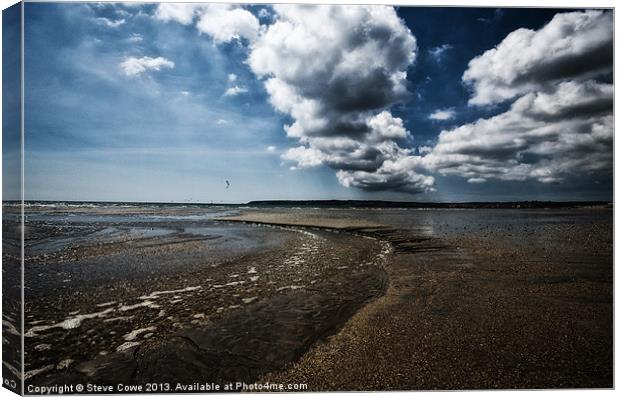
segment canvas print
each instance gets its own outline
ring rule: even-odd
[[[613,9],[436,7],[306,4],[24,2],[3,10],[3,256],[3,387],[26,394],[258,392],[598,388],[613,388]]]

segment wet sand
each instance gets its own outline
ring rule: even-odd
[[[380,223],[364,219],[355,219],[338,216],[338,214],[322,214],[302,212],[297,214],[293,213],[263,212],[251,211],[245,211],[240,215],[232,215],[219,217],[218,219],[236,222],[241,222],[253,224],[274,225],[293,227],[297,226],[311,228],[321,228],[333,230],[348,230],[353,231],[357,229],[384,228],[390,228],[387,225]]]
[[[206,379],[215,383],[250,382],[297,359],[319,340],[335,333],[359,309],[385,292],[387,281],[384,264],[390,249],[388,244],[371,238],[316,230],[235,224],[221,221],[167,220],[156,223],[125,221],[112,221],[63,223],[31,220],[28,224],[30,254],[26,261],[26,384],[36,386],[85,383],[102,384],[164,382],[189,384]]]
[[[22,318],[21,295],[22,291],[21,284],[21,230],[19,219],[21,212],[19,207],[3,203],[2,226],[3,230],[2,249],[2,332],[3,341],[2,346],[3,379],[11,390],[20,393],[21,389],[22,356],[21,341]]]
[[[613,388],[613,341],[612,227],[610,210],[607,223],[592,222],[583,224],[561,223],[485,226],[477,230],[453,230],[438,237],[423,238],[420,234],[396,230],[370,230],[366,232],[393,242],[396,253],[387,266],[390,286],[385,296],[362,308],[337,335],[316,346],[298,362],[289,365],[286,370],[267,375],[260,381],[279,382],[306,382],[314,391],[355,390],[415,390],[605,388]],[[277,216],[270,212],[268,218],[272,220]]]
[[[501,210],[443,211],[284,209],[265,210],[242,209],[236,215],[225,212],[205,220],[128,221],[55,223],[30,221],[32,257],[27,260],[27,280],[36,280],[27,291],[26,323],[27,383],[46,386],[61,383],[113,383],[178,382],[190,384],[196,381],[306,383],[311,391],[358,390],[399,390],[612,387],[612,211],[595,212],[583,210],[512,212]],[[132,215],[132,210],[104,210],[105,216]],[[166,210],[164,215],[187,214],[187,210]],[[93,208],[82,212],[92,216]]]

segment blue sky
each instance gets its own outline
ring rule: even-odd
[[[505,153],[506,143],[486,149],[482,158],[477,148],[453,149],[463,125],[484,143],[488,132],[476,120],[493,120],[497,116],[515,118],[517,104],[533,97],[553,96],[558,86],[592,92],[592,103],[600,103],[611,81],[604,63],[593,78],[591,70],[559,76],[552,87],[537,83],[536,77],[524,76],[527,84],[506,86],[500,75],[492,81],[475,70],[497,62],[487,53],[517,29],[532,31],[532,46],[545,46],[543,29],[560,9],[397,8],[394,15],[383,12],[345,16],[347,23],[329,33],[349,43],[356,27],[394,29],[388,45],[401,46],[388,53],[373,44],[383,36],[368,35],[366,43],[341,50],[361,55],[346,62],[339,48],[319,48],[282,42],[274,27],[281,19],[303,38],[317,30],[295,10],[276,10],[268,6],[222,9],[160,10],[158,5],[25,3],[26,199],[45,200],[242,202],[263,199],[375,199],[429,201],[556,200],[612,199],[609,135],[599,138],[593,127],[582,134],[598,138],[574,144],[581,136],[560,142],[557,133],[549,138],[509,138],[521,146],[509,153],[512,168],[498,170],[497,153]],[[376,53],[405,58],[378,62],[391,78],[406,72],[406,79],[393,84],[384,102],[359,103],[375,95],[371,90],[384,79],[367,80],[374,70],[366,66]],[[586,118],[548,122],[549,128],[586,128],[612,112],[604,105]],[[605,31],[573,31],[572,43],[584,36],[605,50]],[[344,67],[361,81],[346,77],[323,90],[313,89]],[[282,64],[272,62],[285,46],[299,45],[299,60],[282,54]],[[593,167],[576,160],[592,152],[599,161]],[[343,123],[353,120],[351,126],[362,124],[362,132],[344,133]],[[346,103],[330,94],[349,91],[356,97]],[[229,22],[235,26],[210,26],[212,20]],[[337,58],[333,70],[319,62],[324,55],[326,64]],[[377,85],[377,99],[388,91]],[[498,100],[492,92],[510,92]],[[305,110],[310,102],[323,110]],[[477,66],[469,61],[485,54]],[[307,68],[292,74],[297,63]],[[340,145],[354,148],[345,155]],[[362,59],[359,74],[355,68],[357,59]],[[385,16],[385,26],[373,21]],[[372,157],[373,166],[359,160]],[[467,69],[474,78],[464,82]],[[517,133],[533,136],[534,129]],[[484,91],[491,83],[500,88]],[[451,162],[455,157],[463,163],[456,166]],[[370,89],[358,92],[359,85]]]
[[[21,112],[21,101],[19,95],[14,95],[20,91],[20,77],[21,73],[19,51],[20,46],[21,26],[20,9],[16,5],[3,11],[3,47],[2,84],[4,88],[3,97],[2,139],[3,155],[2,161],[3,173],[2,183],[3,199],[21,199],[21,160],[20,156],[21,146],[21,130],[20,126]]]

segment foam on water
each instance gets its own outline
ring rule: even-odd
[[[245,284],[245,281],[233,281],[235,282],[231,282],[224,284],[218,284],[211,286],[214,288],[223,288],[229,286],[234,286],[241,285]]]
[[[34,348],[37,351],[45,351],[50,349],[51,348],[51,344],[37,344],[39,345],[35,345]]]
[[[104,307],[113,305],[117,303],[116,301],[109,301],[111,302],[107,302],[101,303],[96,305],[96,307]]]
[[[115,311],[126,312],[141,308],[158,309],[162,308],[153,301],[157,299],[162,295],[195,291],[201,289],[201,286],[191,286],[179,290],[163,291],[155,291],[148,295],[138,297],[142,302],[130,305],[120,304],[117,308],[109,307],[117,303],[114,301],[106,302],[95,305],[98,307],[108,307],[104,310],[92,313],[82,314],[78,314],[79,311],[70,312],[68,317],[62,321],[47,325],[36,325],[30,328],[23,336],[31,338],[39,336],[40,333],[53,329],[58,328],[70,330],[80,327],[84,320],[98,318],[103,318]],[[3,324],[7,332],[11,333],[15,335],[20,335],[17,329],[10,323],[6,320],[3,320]],[[118,317],[108,318],[102,321],[107,322],[129,320],[134,316],[116,316]]]
[[[6,332],[7,332],[14,335],[20,336],[21,334],[16,328],[13,324],[6,320],[3,320],[2,323],[3,327],[5,327]]]
[[[246,304],[249,304],[253,302],[259,298],[256,296],[253,297],[242,299],[242,302]]]
[[[116,350],[118,352],[126,350],[136,346],[140,346],[140,342],[125,342],[117,347]]]
[[[73,359],[64,359],[57,364],[56,367],[57,370],[61,370],[69,368],[70,366],[74,361]]]
[[[306,230],[300,229],[290,229],[304,235],[312,238],[302,243],[302,244],[294,253],[283,261],[283,266],[296,266],[304,264],[306,262],[305,258],[309,255],[316,255],[319,251],[318,241],[324,239],[316,234]]]
[[[279,292],[287,289],[294,290],[301,289],[305,287],[304,285],[289,285],[291,286],[286,286],[280,287],[276,289],[276,292]]]
[[[41,368],[28,371],[24,373],[24,380],[26,380],[39,374],[45,372],[49,371],[55,368],[55,365],[51,364]]]
[[[76,328],[80,326],[83,320],[103,317],[109,313],[115,311],[115,309],[110,308],[103,311],[99,312],[77,315],[69,317],[62,321],[54,324],[49,325],[35,326],[31,328],[25,333],[24,337],[34,337],[38,336],[38,333],[46,331],[50,329],[58,328],[67,329],[72,329]]]
[[[19,377],[21,377],[21,372],[16,368],[9,363],[5,361],[2,361],[3,366],[7,368],[12,373],[16,376]]]
[[[161,307],[154,302],[147,300],[144,301],[133,305],[124,305],[120,306],[118,310],[122,311],[123,312],[137,309],[142,307],[146,307],[154,309],[158,309]]]
[[[119,316],[110,318],[102,320],[107,323],[111,322],[122,321],[126,321],[130,320],[135,316]]]
[[[144,296],[140,296],[139,299],[146,300],[151,300],[158,299],[160,295],[170,294],[174,294],[199,290],[203,287],[201,286],[191,286],[183,289],[175,290],[155,291],[153,292],[149,295]]]
[[[156,330],[156,326],[151,326],[145,328],[134,330],[123,336],[123,338],[127,341],[131,341],[137,338],[141,333],[150,332]]]

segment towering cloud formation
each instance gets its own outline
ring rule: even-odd
[[[612,162],[613,94],[612,78],[613,20],[611,12],[595,11],[559,13],[540,30],[519,29],[511,33],[496,47],[471,60],[461,80],[471,89],[470,106],[488,106],[512,101],[508,110],[498,115],[441,132],[435,146],[419,148],[418,155],[403,144],[412,138],[400,118],[394,117],[389,110],[393,105],[407,99],[407,70],[414,62],[417,50],[416,39],[391,6],[345,6],[275,5],[267,25],[260,26],[258,18],[241,6],[160,4],[155,13],[157,19],[195,25],[197,29],[219,43],[241,40],[249,46],[248,66],[263,81],[271,103],[276,110],[289,116],[292,122],[284,127],[288,136],[298,141],[298,145],[282,154],[282,159],[297,168],[325,165],[334,169],[341,184],[368,190],[392,190],[415,193],[433,190],[434,180],[428,173],[462,176],[472,183],[483,183],[489,179],[514,180],[535,180],[545,183],[560,181],[575,174],[610,171]],[[127,73],[136,74],[155,66],[143,60],[138,66],[136,61],[127,64]],[[454,118],[454,110],[449,108],[434,113],[428,117],[439,121]],[[432,49],[438,58],[449,46]]]
[[[479,183],[491,178],[506,180],[519,180],[534,179],[544,183],[560,181],[569,176],[597,171],[611,171],[613,156],[613,87],[611,83],[613,26],[612,12],[588,11],[558,14],[545,26],[537,31],[522,29],[512,32],[495,48],[472,60],[463,76],[463,81],[473,89],[470,105],[490,105],[516,98],[508,111],[488,119],[483,119],[440,133],[437,146],[421,160],[426,168],[467,178],[473,183]]]
[[[334,169],[341,184],[369,190],[392,190],[415,193],[433,189],[434,178],[418,174],[419,157],[413,156],[413,150],[401,147],[403,142],[412,138],[400,119],[393,116],[388,109],[393,105],[408,98],[407,83],[407,68],[413,64],[417,50],[416,39],[392,7],[376,6],[345,6],[276,5],[270,25],[261,27],[255,17],[243,7],[226,5],[160,4],[154,14],[157,19],[177,22],[187,25],[196,22],[197,30],[208,35],[217,43],[245,38],[251,47],[247,62],[253,72],[262,79],[275,109],[292,117],[292,123],[283,127],[289,137],[297,139],[300,145],[285,152],[282,159],[296,164],[290,168],[301,168],[325,165]]]
[[[419,192],[433,188],[433,178],[420,176],[412,168],[400,169],[401,160],[410,156],[411,151],[399,146],[398,141],[411,138],[402,121],[385,109],[407,98],[406,76],[408,67],[414,62],[417,48],[415,38],[392,7],[280,5],[273,7],[278,19],[252,44],[248,63],[255,74],[263,79],[272,104],[278,111],[290,115],[294,122],[284,127],[288,136],[299,140],[302,145],[285,152],[283,159],[297,163],[296,167],[310,167],[324,164],[336,170],[339,181],[344,185],[370,190],[388,189],[411,192]]]

